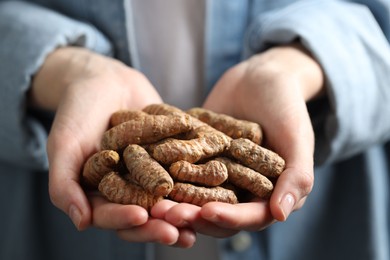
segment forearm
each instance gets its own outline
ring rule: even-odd
[[[46,146],[47,133],[42,124],[35,118],[29,115],[26,104],[26,95],[31,85],[31,79],[42,65],[46,56],[59,46],[78,45],[102,53],[110,53],[110,43],[97,30],[90,26],[71,19],[47,9],[24,2],[10,1],[0,3],[0,33],[2,37],[0,43],[0,86],[1,93],[0,98],[0,119],[3,123],[0,129],[0,140],[2,144],[0,151],[0,159],[20,167],[25,167],[43,169],[47,169]]]
[[[299,42],[296,41],[292,43],[273,47],[262,53],[251,57],[248,62],[249,66],[266,72],[258,72],[258,73],[271,79],[282,77],[287,77],[291,79],[294,79],[299,82],[300,89],[298,89],[306,102],[324,94],[324,89],[325,79],[323,71],[320,65],[307,49]]]
[[[29,95],[30,104],[39,108],[48,110],[55,111],[57,108],[61,98],[64,94],[66,87],[78,81],[89,77],[93,77],[110,69],[115,69],[111,66],[117,63],[112,59],[92,52],[87,49],[78,47],[63,47],[57,49],[47,56],[43,65],[33,78]]]

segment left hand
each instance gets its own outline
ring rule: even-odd
[[[171,204],[166,207],[158,205],[154,211],[157,217],[164,217],[167,221],[177,226],[191,226],[195,231],[209,235],[219,237],[229,236],[241,230],[255,231],[263,229],[276,221],[285,221],[291,212],[302,207],[313,186],[314,181],[313,166],[314,142],[314,134],[306,106],[307,101],[321,94],[323,87],[324,76],[320,66],[302,46],[294,43],[290,45],[271,48],[264,53],[258,54],[228,70],[217,83],[205,102],[204,107],[216,112],[228,114],[237,118],[253,121],[261,125],[264,133],[265,139],[262,145],[278,153],[286,162],[286,167],[276,183],[273,193],[269,201],[261,200],[233,205],[215,202],[209,203],[201,207],[185,204]]]

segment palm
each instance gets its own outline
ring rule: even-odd
[[[254,214],[247,214],[247,218],[239,217],[236,212],[242,212],[246,210],[254,212],[259,206],[259,202],[255,202],[241,205],[242,209],[231,210],[220,205],[210,205],[204,208],[202,213],[205,217],[218,215],[218,221],[219,225],[250,230],[261,229],[273,222],[272,218],[267,212],[272,213],[273,218],[282,221],[286,219],[291,210],[297,209],[302,206],[307,195],[310,191],[313,183],[313,160],[314,136],[307,110],[302,85],[300,78],[289,72],[282,71],[286,67],[283,63],[280,69],[265,67],[263,57],[259,55],[246,61],[227,71],[216,85],[204,104],[206,108],[219,112],[229,114],[238,118],[258,122],[262,127],[265,137],[262,145],[273,150],[281,155],[286,161],[286,168],[277,182],[269,205],[263,208],[263,213],[254,218]],[[240,219],[242,223],[237,223],[236,219]]]

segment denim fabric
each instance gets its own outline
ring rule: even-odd
[[[388,40],[384,37],[382,29],[375,18],[366,6],[338,1],[299,1],[281,10],[273,11],[258,17],[252,24],[248,34],[249,55],[260,51],[272,45],[284,44],[298,38],[316,58],[321,65],[327,77],[327,87],[330,109],[325,122],[324,129],[317,129],[316,137],[319,137],[316,148],[316,156],[317,162],[340,160],[362,151],[371,145],[383,142],[390,139],[390,122],[387,118],[390,112],[390,90],[388,83],[390,79],[390,49]],[[384,31],[389,27],[383,26]],[[390,6],[389,1],[386,8]],[[356,28],[352,30],[346,28]]]
[[[125,13],[123,0],[113,0],[109,1],[105,0],[71,0],[67,1],[59,0],[32,0],[28,1],[38,4],[65,15],[77,21],[92,25],[105,35],[112,45],[115,57],[119,59],[126,64],[130,64],[130,55],[127,37],[127,30],[125,20]]]
[[[31,117],[26,117],[25,98],[30,85],[31,78],[39,69],[47,55],[56,48],[61,46],[72,45],[82,46],[101,53],[107,54],[111,53],[111,46],[108,40],[93,26],[76,21],[47,9],[41,8],[24,2],[13,1],[9,2],[0,2],[0,33],[1,37],[0,46],[0,87],[2,95],[0,106],[0,118],[3,122],[0,133],[0,141],[3,147],[0,151],[0,161],[36,169],[47,169],[47,164],[45,148],[46,133],[39,122]]]
[[[243,45],[243,40],[248,21],[249,13],[249,0],[233,0],[229,1],[219,0],[214,0],[212,1],[207,1],[206,14],[207,25],[206,23],[205,62],[205,85],[208,92],[222,74],[225,71],[242,60],[241,53]]]

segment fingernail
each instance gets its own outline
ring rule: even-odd
[[[283,212],[284,218],[284,220],[286,220],[292,211],[295,204],[295,200],[291,193],[289,193],[285,195],[281,202],[281,208]]]
[[[178,221],[175,225],[177,227],[183,228],[185,227],[189,227],[190,225],[190,223],[189,222],[185,220],[180,220],[182,221]]]
[[[71,205],[69,209],[69,215],[72,221],[76,227],[78,230],[80,225],[81,219],[81,213],[79,209],[74,205]]]
[[[213,213],[214,214],[202,214],[202,217],[207,220],[211,222],[219,222],[220,220],[219,221],[219,216],[217,214]]]

